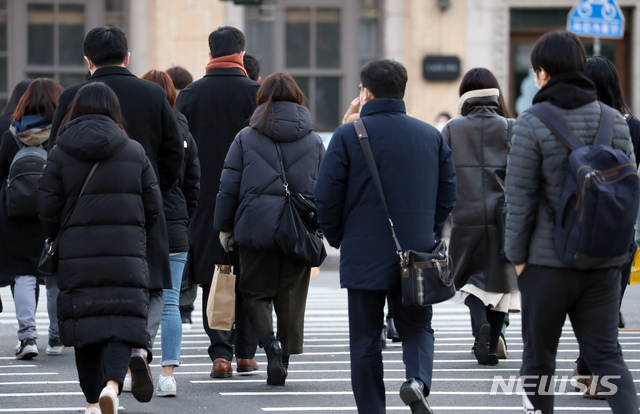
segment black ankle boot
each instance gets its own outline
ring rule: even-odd
[[[387,317],[386,321],[387,323],[387,338],[391,340],[393,341],[391,342],[401,342],[401,339],[395,327],[394,320],[392,317]]]
[[[267,383],[271,385],[284,385],[284,380],[287,374],[286,370],[283,364],[283,352],[279,342],[274,335],[269,335],[262,339],[261,342],[265,350],[267,358]]]

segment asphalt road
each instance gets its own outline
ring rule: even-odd
[[[193,327],[183,333],[182,366],[175,370],[179,394],[174,398],[155,397],[147,404],[138,403],[129,393],[120,397],[120,410],[125,413],[227,413],[231,414],[272,412],[337,413],[356,411],[350,385],[346,299],[346,292],[339,288],[337,271],[323,271],[311,283],[306,315],[304,355],[292,357],[288,378],[283,388],[266,385],[266,358],[261,348],[255,356],[261,368],[253,374],[245,375],[234,374],[230,379],[209,379],[211,363],[207,355],[208,340],[201,326],[201,317],[195,311]],[[467,309],[456,298],[448,302],[435,306],[433,327],[436,331],[436,349],[432,393],[428,400],[436,413],[522,413],[521,395],[502,391],[490,395],[496,375],[507,385],[510,377],[517,375],[522,351],[519,315],[513,315],[507,334],[510,358],[501,361],[497,367],[480,367],[470,352],[472,340]],[[0,316],[0,413],[57,412],[83,412],[85,404],[77,379],[73,349],[65,349],[60,356],[45,356],[48,323],[44,291],[41,295],[37,318],[40,356],[31,361],[17,361],[13,358],[17,327],[13,305],[8,288],[1,288],[0,293],[6,309]],[[622,306],[628,329],[620,332],[620,341],[636,383],[640,381],[640,287],[630,286]],[[387,412],[410,412],[397,395],[404,378],[400,344],[388,342],[384,354]],[[588,400],[575,393],[556,396],[556,412],[610,412],[605,401]],[[567,323],[559,347],[557,376],[569,376],[579,348]],[[154,359],[152,370],[154,377],[160,373],[159,359]],[[155,354],[160,354],[159,334]]]

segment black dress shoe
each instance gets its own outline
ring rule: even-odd
[[[489,341],[490,332],[491,330],[490,325],[487,323],[482,325],[478,331],[476,338],[474,350],[474,354],[479,364],[483,365],[487,365],[487,359],[489,354],[489,350],[487,345]]]

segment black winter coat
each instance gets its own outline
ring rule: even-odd
[[[248,127],[242,130],[234,140],[226,157],[220,181],[220,189],[217,196],[214,226],[219,231],[233,231],[236,244],[250,249],[266,251],[278,249],[273,237],[284,208],[286,198],[275,140],[280,144],[287,180],[291,191],[300,193],[307,198],[314,199],[313,190],[321,161],[325,151],[321,138],[314,132],[310,114],[306,107],[290,102],[273,102],[273,114],[267,118],[266,127],[261,131]],[[256,109],[256,114],[261,113],[264,108],[264,104]],[[255,125],[255,115],[249,125]]]
[[[145,257],[146,253],[147,233],[157,220],[162,208],[162,200],[155,174],[142,146],[128,137],[112,119],[102,115],[86,115],[75,119],[63,127],[57,144],[50,152],[39,188],[39,214],[48,237],[54,237],[61,230],[58,247],[59,262],[58,275],[58,315],[61,339],[66,346],[82,347],[113,341],[125,342],[133,347],[145,347],[149,338],[147,327],[149,274]],[[77,197],[93,165],[96,161],[101,161],[81,196]],[[60,228],[76,199],[78,201],[64,228]]]
[[[237,68],[213,68],[203,78],[191,84],[179,93],[175,108],[187,118],[190,131],[196,141],[201,168],[200,195],[198,206],[189,226],[192,245],[190,249],[189,270],[192,280],[197,284],[210,284],[215,264],[221,262],[224,252],[219,241],[219,234],[213,226],[216,199],[225,157],[237,133],[248,124],[248,120],[254,112],[256,95],[260,85],[242,74]]]
[[[181,135],[184,141],[184,156],[177,183],[164,197],[163,207],[167,225],[170,253],[182,253],[189,251],[189,244],[188,227],[190,219],[192,218],[198,203],[199,192],[200,168],[195,141],[189,130],[187,120],[183,115],[176,111],[176,115],[180,127]]]
[[[462,109],[462,117],[449,121],[442,130],[442,135],[451,149],[457,176],[457,189],[456,204],[451,213],[453,225],[449,244],[450,252],[453,263],[454,280],[457,290],[469,283],[487,292],[504,293],[516,292],[518,288],[514,265],[498,257],[498,236],[496,208],[500,199],[504,204],[504,182],[506,170],[510,124],[513,126],[514,120],[509,121],[499,114],[498,89],[486,90],[475,90],[461,97]]]
[[[2,136],[0,144],[0,182],[1,186],[0,195],[0,285],[12,284],[16,275],[40,275],[37,266],[45,238],[43,230],[37,216],[25,218],[19,218],[9,217],[6,208],[6,181],[11,163],[19,148],[12,131],[6,131]],[[26,138],[33,143],[43,144],[46,148],[49,127],[45,129],[35,128],[22,133],[23,143]]]
[[[182,139],[174,112],[168,102],[165,91],[158,84],[137,78],[127,68],[116,66],[98,68],[87,81],[67,88],[60,97],[53,121],[51,137],[56,137],[62,120],[68,111],[71,102],[79,89],[87,83],[99,81],[111,87],[119,99],[128,135],[142,145],[158,179],[163,195],[175,185],[182,162],[184,152]],[[151,277],[149,287],[151,289],[171,288],[171,276],[169,264],[169,246],[164,212],[162,212],[158,223],[152,230],[147,247],[147,260]],[[51,139],[50,146],[55,143],[55,139]]]

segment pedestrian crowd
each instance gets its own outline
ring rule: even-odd
[[[18,323],[16,360],[39,356],[35,318],[40,286],[46,289],[49,320],[47,355],[56,355],[73,346],[80,385],[86,400],[86,414],[117,413],[120,393],[130,391],[139,402],[178,395],[174,369],[179,368],[183,323],[190,323],[198,286],[202,286],[202,324],[209,339],[210,377],[225,379],[239,373],[261,369],[254,359],[259,346],[267,356],[267,384],[285,386],[291,355],[303,354],[305,309],[312,268],[281,248],[276,235],[292,205],[301,200],[312,206],[310,215],[299,217],[307,232],[340,249],[340,285],[348,291],[349,340],[352,388],[359,414],[381,414],[386,411],[382,350],[387,338],[401,342],[406,378],[398,393],[414,414],[433,413],[426,399],[432,389],[434,342],[432,306],[411,307],[404,303],[397,247],[429,253],[441,242],[446,221],[451,218],[449,245],[453,282],[471,316],[471,351],[480,365],[495,366],[509,355],[506,340],[510,312],[522,312],[523,360],[520,374],[532,378],[523,397],[526,414],[553,413],[553,382],[559,337],[567,314],[581,347],[573,373],[585,398],[606,398],[614,413],[638,412],[637,392],[618,343],[619,310],[640,237],[634,239],[640,192],[640,124],[624,100],[615,66],[604,57],[589,57],[577,36],[565,31],[548,32],[535,43],[530,60],[538,90],[531,108],[513,119],[495,75],[485,68],[472,68],[461,79],[456,118],[443,111],[434,127],[408,114],[403,99],[408,79],[404,65],[386,58],[369,62],[360,71],[360,88],[326,150],[305,104],[305,96],[291,74],[277,72],[261,78],[259,59],[246,53],[244,34],[226,25],[209,34],[209,60],[199,81],[182,67],[147,71],[139,79],[127,69],[130,57],[126,37],[118,27],[97,27],[88,32],[82,46],[90,74],[85,82],[64,89],[52,78],[25,80],[16,85],[0,120],[0,277],[0,285],[10,285]],[[231,330],[218,329],[208,310],[218,294],[213,275],[224,265],[236,275]],[[153,346],[161,326],[161,372],[154,381],[149,367]],[[58,262],[54,274],[40,267],[44,241]],[[571,194],[574,177],[568,174],[577,162],[586,180]],[[372,175],[364,141],[368,143],[378,174]],[[588,198],[603,186],[601,198]],[[381,200],[375,181],[385,190]]]

